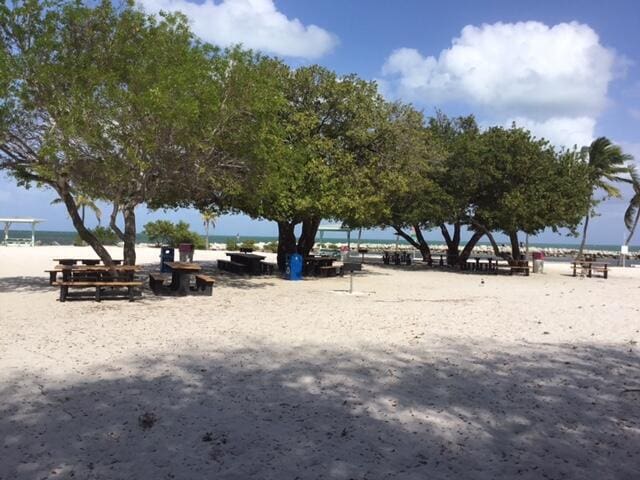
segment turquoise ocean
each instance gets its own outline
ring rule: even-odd
[[[54,231],[38,230],[36,233],[36,243],[43,245],[72,245],[76,236],[76,232],[72,231]],[[545,248],[578,248],[579,243],[546,243],[530,242],[530,246]],[[257,242],[272,242],[277,241],[277,237],[263,236],[255,236],[243,235],[239,237],[240,242],[247,240],[254,240]],[[588,244],[586,248],[593,250],[604,250],[618,253],[620,250],[620,245],[608,245]],[[210,235],[210,243],[225,243],[229,240],[235,240],[237,235]],[[379,244],[395,244],[395,238],[387,239],[372,239],[362,238],[360,243]],[[23,230],[11,230],[11,238],[20,238],[31,239],[31,231]],[[338,243],[342,243],[346,242],[346,236],[332,238],[325,235],[323,242],[324,244]],[[149,241],[144,234],[137,235],[137,241],[141,243],[145,243]],[[640,252],[640,246],[631,246],[629,252]],[[429,241],[430,245],[443,245],[445,242],[437,241]],[[406,240],[400,239],[398,243],[402,245],[407,244]],[[352,237],[352,244],[355,240],[354,235]]]

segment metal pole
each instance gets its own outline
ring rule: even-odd
[[[31,242],[31,246],[34,247],[35,245],[35,222],[32,222],[32,231]]]
[[[351,270],[350,277],[350,284],[349,293],[351,294],[353,290],[353,274],[354,276],[353,270]]]

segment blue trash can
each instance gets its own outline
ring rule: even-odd
[[[297,254],[287,255],[287,263],[285,275],[285,278],[291,280],[302,280],[302,274],[303,260],[301,255]]]
[[[160,267],[160,272],[165,273],[170,272],[170,268],[165,265],[165,262],[174,262],[174,248],[165,246],[161,247],[160,260],[161,258]]]

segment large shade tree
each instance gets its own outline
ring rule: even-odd
[[[279,117],[270,140],[277,137],[278,141],[269,142],[254,165],[254,173],[249,176],[244,190],[231,204],[254,217],[276,221],[278,225],[278,266],[284,269],[287,254],[296,253],[307,255],[313,246],[320,221],[324,218],[341,218],[349,208],[352,217],[354,199],[351,194],[361,180],[353,174],[364,154],[367,145],[371,145],[375,136],[376,113],[383,102],[377,92],[375,84],[363,81],[354,76],[340,77],[323,67],[311,66],[291,70],[284,68],[275,74],[279,77],[283,94]],[[298,239],[295,232],[298,226],[301,230]]]
[[[218,192],[231,185],[226,176],[232,177],[246,166],[233,151],[242,148],[255,138],[250,130],[254,113],[244,106],[253,89],[246,82],[254,78],[244,74],[258,61],[252,54],[235,50],[223,52],[200,42],[192,34],[183,16],[167,15],[158,19],[135,9],[131,3],[115,6],[109,0],[90,7],[77,2],[51,1],[39,2],[25,1],[0,4],[1,50],[0,62],[8,66],[0,80],[0,88],[4,88],[0,135],[0,168],[7,170],[23,185],[35,184],[52,187],[63,201],[80,236],[109,264],[110,256],[86,227],[78,213],[73,191],[114,203],[110,224],[124,242],[124,258],[127,263],[135,263],[136,207],[146,202],[154,206],[192,201],[196,186]],[[125,227],[121,230],[116,223],[118,212],[122,213]]]
[[[556,151],[545,139],[536,139],[526,130],[513,126],[509,128],[493,127],[483,133],[479,155],[485,172],[481,193],[475,201],[474,215],[478,222],[490,230],[501,231],[509,237],[511,245],[511,254],[514,259],[520,258],[520,244],[518,232],[534,235],[547,228],[557,231],[561,228],[575,230],[587,205],[590,186],[587,167],[575,151]]]

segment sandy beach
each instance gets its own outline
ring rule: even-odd
[[[44,270],[53,266],[52,258],[94,256],[88,247],[0,247],[0,480],[85,479],[485,479],[499,478],[548,479],[634,479],[640,470],[640,268],[612,268],[608,279],[571,277],[568,264],[546,263],[544,274],[511,277],[448,272],[417,265],[409,267],[369,266],[354,278],[355,294],[348,295],[348,277],[291,282],[275,277],[240,277],[218,272],[214,264],[225,252],[196,252],[195,258],[218,280],[212,297],[154,297],[146,286],[142,300],[57,302],[58,291],[49,285]],[[137,261],[157,271],[158,249],[139,248]]]

